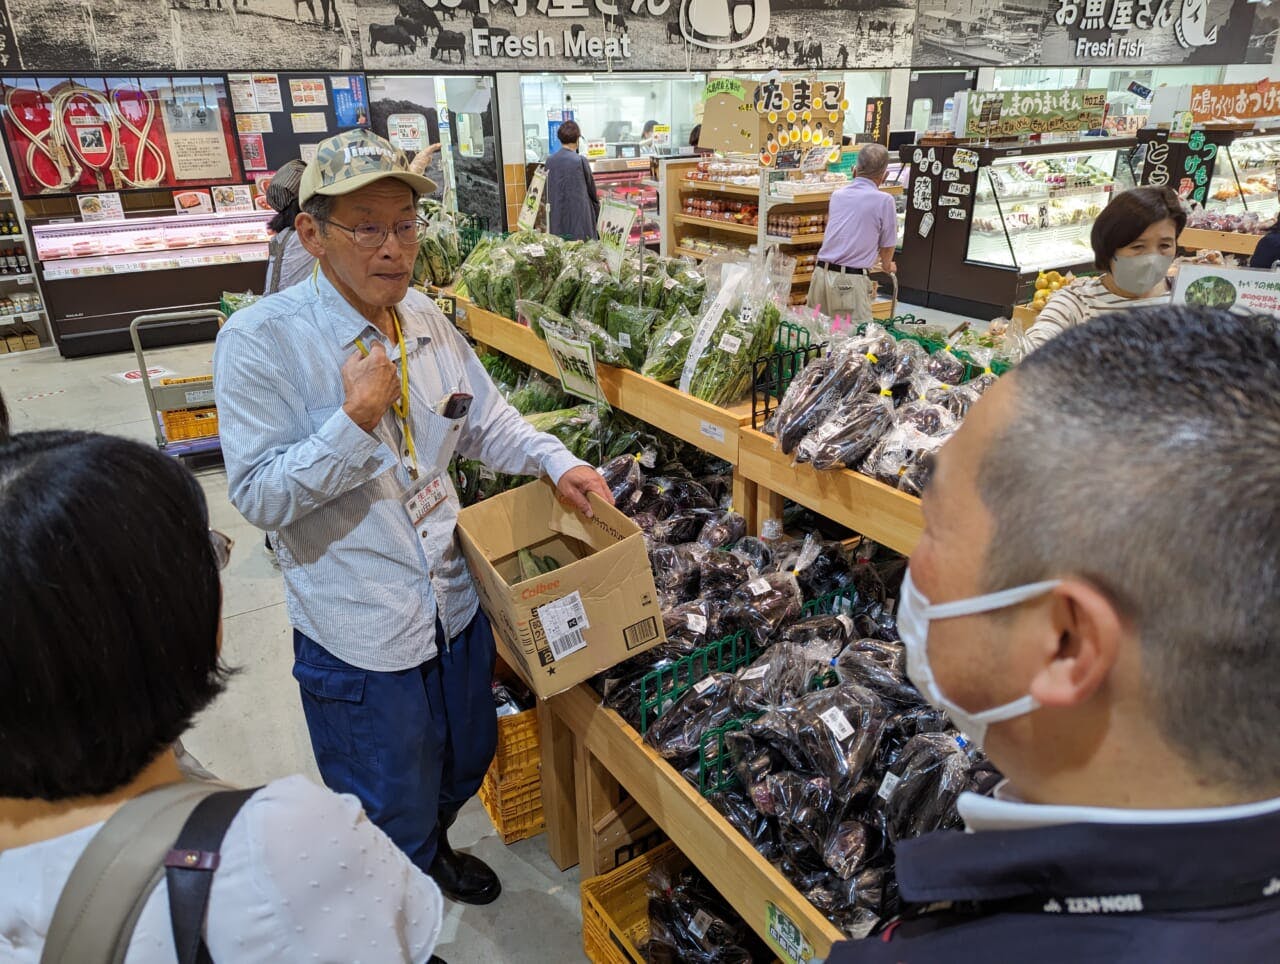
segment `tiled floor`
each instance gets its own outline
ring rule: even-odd
[[[263,552],[261,534],[245,522],[227,500],[225,472],[219,466],[197,472],[207,496],[212,524],[237,540],[231,561],[223,576],[224,654],[229,663],[243,669],[223,696],[197,722],[184,740],[188,750],[219,776],[242,785],[255,785],[297,771],[318,779],[293,678],[290,629],[284,608],[280,577]],[[583,960],[577,869],[562,874],[551,862],[542,836],[505,848],[477,800],[464,809],[451,835],[456,845],[470,850],[493,865],[504,882],[504,894],[495,904],[479,908],[449,904],[440,955],[452,964],[568,964]],[[14,431],[55,428],[94,430],[155,442],[141,385],[121,383],[111,376],[137,367],[131,354],[65,361],[53,349],[0,356],[0,388],[10,409]],[[210,371],[212,344],[157,350],[147,361],[186,376]]]

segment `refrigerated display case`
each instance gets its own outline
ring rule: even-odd
[[[135,316],[150,312],[217,307],[223,292],[261,292],[268,253],[267,225],[271,211],[236,214],[144,216],[102,223],[34,223],[31,229],[52,332],[63,356],[76,356],[129,349],[128,326]],[[157,326],[148,330],[147,347],[209,339],[217,332],[213,321],[198,325]]]
[[[635,242],[642,236],[647,245],[655,246],[660,243],[661,235],[658,192],[656,182],[652,180],[650,158],[613,158],[595,159],[590,162],[599,196],[635,204],[641,211],[633,226],[630,241]]]
[[[974,145],[913,145],[902,152],[912,163],[899,272],[904,298],[939,309],[988,318],[1011,314],[1013,306],[1029,299],[1040,270],[1092,270],[1093,261],[1090,234],[1094,220],[1115,193],[1135,185],[1128,159],[1136,140],[1088,138],[1080,141],[1003,147],[981,147]]]

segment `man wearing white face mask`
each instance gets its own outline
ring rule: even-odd
[[[1007,779],[992,798],[963,793],[958,805],[968,833],[940,832],[897,844],[895,870],[907,912],[876,937],[834,948],[829,964],[1022,961],[1251,962],[1280,959],[1280,512],[1280,328],[1275,321],[1171,306],[1104,315],[1037,350],[987,393],[939,455],[924,501],[925,528],[902,590],[897,618],[913,683],[987,753]]]
[[[1186,223],[1186,214],[1176,193],[1167,187],[1140,187],[1116,195],[1098,217],[1091,230],[1091,243],[1100,275],[1079,278],[1050,297],[1026,335],[1028,350],[1036,349],[1068,329],[1085,323],[1101,313],[1169,303],[1171,290],[1167,276],[1177,252],[1177,239]]]

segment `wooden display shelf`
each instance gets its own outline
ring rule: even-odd
[[[792,282],[794,284],[807,283],[811,281],[814,275],[814,271],[811,270],[806,272],[797,272],[793,275]]]
[[[701,226],[719,230],[748,235],[754,238],[758,235],[758,225],[751,225],[700,217],[683,213],[677,213],[672,216],[673,221],[678,224]]]
[[[715,406],[635,372],[600,364],[598,368],[599,383],[610,405],[732,464],[737,459],[739,430],[751,420],[750,401],[727,408]],[[558,372],[545,343],[529,328],[458,298],[459,324],[474,340],[556,377]]]
[[[744,425],[739,434],[738,472],[756,485],[761,504],[757,508],[758,518],[781,517],[781,501],[785,497],[888,547],[909,555],[920,538],[923,522],[919,499],[901,492],[860,473],[847,470],[817,470],[806,464],[792,466],[790,457],[774,449],[774,438]]]
[[[561,725],[561,743],[572,743],[577,768],[589,767],[588,774],[578,774],[578,791],[596,782],[598,794],[609,794],[609,782],[618,784],[663,831],[764,940],[769,941],[769,904],[795,924],[818,959],[827,957],[832,945],[844,936],[690,784],[644,741],[618,714],[601,706],[597,694],[584,684],[549,700],[548,705]],[[571,847],[565,840],[551,842],[554,850],[566,854]],[[579,799],[576,803],[581,828],[585,802]],[[594,860],[598,847],[576,855]],[[582,873],[585,877],[595,869],[583,864]],[[579,832],[580,847],[589,838]]]
[[[1179,237],[1179,246],[1195,250],[1206,249],[1217,250],[1222,252],[1252,256],[1261,236],[1236,232],[1227,232],[1188,227],[1184,229]]]

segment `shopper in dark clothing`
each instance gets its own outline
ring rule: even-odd
[[[1277,219],[1276,224],[1265,234],[1260,238],[1249,263],[1249,267],[1270,269],[1280,262],[1280,219]]]
[[[1274,320],[1166,306],[1108,314],[1061,334],[992,387],[940,453],[924,501],[925,528],[903,585],[897,617],[912,680],[1007,776],[992,798],[963,793],[958,806],[969,832],[933,833],[897,846],[897,877],[908,911],[876,936],[832,949],[830,964],[1017,961],[1255,962],[1280,958],[1280,605],[1280,331]],[[1231,391],[1204,391],[1204,372]]]
[[[596,227],[599,211],[599,201],[593,175],[588,160],[577,153],[581,133],[578,124],[572,120],[559,125],[557,135],[562,147],[550,155],[546,163],[547,173],[546,193],[550,233],[576,240],[593,240],[598,237]]]

